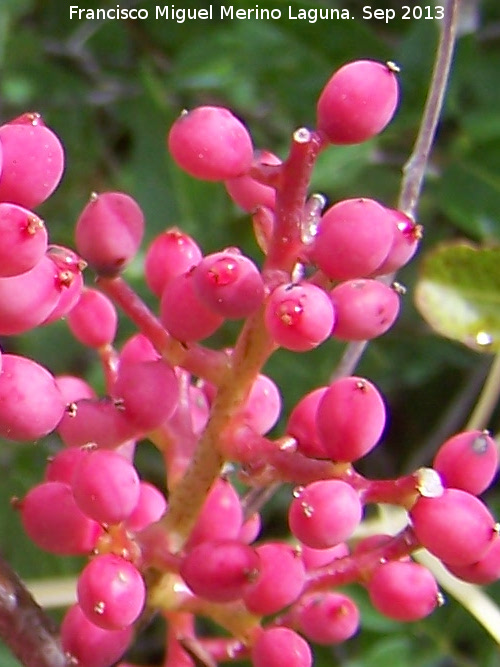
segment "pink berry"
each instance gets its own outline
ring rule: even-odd
[[[349,547],[346,543],[342,542],[334,546],[324,549],[316,549],[303,544],[300,549],[303,562],[308,571],[328,565],[337,559],[343,558],[349,555]]]
[[[183,342],[196,341],[206,338],[212,334],[220,327],[224,320],[222,316],[216,313],[199,298],[194,286],[193,270],[175,277],[166,284],[162,295],[160,306],[160,318],[164,326],[173,337]]]
[[[388,255],[394,239],[394,225],[390,214],[385,207],[372,199],[360,198],[340,201],[328,209],[322,216],[316,236],[309,252],[310,259],[332,280],[345,280],[365,277],[374,273]]]
[[[495,535],[495,521],[486,506],[477,497],[459,489],[446,489],[440,497],[419,497],[409,513],[416,536],[422,545],[447,564],[461,566],[471,564],[480,560],[493,542]]]
[[[275,205],[276,193],[274,188],[263,184],[253,178],[248,173],[226,181],[225,186],[228,193],[232,200],[245,211],[251,213],[258,207],[264,206],[269,209],[274,209]],[[259,166],[271,165],[275,166],[281,164],[281,160],[273,154],[267,151],[261,151],[257,156],[257,162]]]
[[[158,353],[149,339],[144,334],[135,334],[127,339],[120,352],[120,363],[136,362],[143,361],[154,361],[160,359],[161,357]]]
[[[80,297],[84,286],[83,275],[83,271],[86,267],[86,263],[74,252],[66,247],[51,244],[47,250],[47,256],[53,263],[56,269],[56,282],[59,286],[59,296],[56,304],[47,317],[43,320],[42,325],[44,326],[65,317],[77,303]]]
[[[487,585],[497,581],[500,577],[500,538],[496,535],[493,541],[479,560],[469,565],[452,565],[444,563],[449,571],[457,577],[468,582],[480,585]]]
[[[59,279],[59,271],[49,257],[45,255],[32,269],[16,276],[0,278],[0,335],[18,335],[36,327],[46,320],[57,305],[61,293],[64,288]]]
[[[35,208],[49,197],[59,184],[64,168],[64,151],[59,139],[43,122],[39,114],[32,112],[0,126],[0,138],[3,156],[3,165],[0,177],[0,201],[19,205],[31,209]]]
[[[284,348],[295,351],[308,351],[318,346],[330,336],[335,318],[333,307],[330,298],[320,287],[308,283],[298,284],[281,285],[272,292],[266,304],[265,317],[265,324],[270,334],[276,343]]]
[[[237,539],[243,524],[243,512],[239,495],[229,481],[222,479],[218,479],[211,489],[207,497],[189,538],[187,545],[188,550],[207,540],[232,539]]]
[[[359,630],[360,614],[355,603],[346,594],[335,592],[323,592],[307,596],[305,600],[300,603],[298,614],[299,629],[306,635],[308,639],[316,643],[325,645],[342,643],[353,636]]]
[[[250,136],[246,128],[228,109],[214,106],[202,106],[181,114],[171,127],[168,136],[168,148],[175,162],[190,175],[200,179],[214,181],[225,180],[239,176],[247,172],[251,165],[253,157],[253,148]]]
[[[121,630],[115,631],[106,630],[95,625],[84,614],[80,606],[76,604],[69,609],[64,618],[61,627],[61,641],[63,649],[76,663],[80,667],[111,667],[125,652],[133,637],[133,627],[129,626]]]
[[[282,401],[280,392],[276,384],[270,378],[263,374],[259,374],[252,385],[248,396],[241,411],[241,415],[245,423],[249,426],[257,433],[264,434],[271,430],[278,420],[280,416]]]
[[[323,459],[328,457],[318,433],[316,419],[317,409],[320,402],[328,387],[320,387],[302,397],[293,409],[290,415],[286,429],[286,432],[297,440],[297,450],[302,454],[309,457]]]
[[[32,269],[44,255],[47,248],[47,231],[43,220],[29,210],[15,204],[2,202],[0,206],[0,233],[2,241],[0,248],[0,277],[6,277],[18,275]]]
[[[201,251],[195,240],[177,228],[173,228],[163,232],[154,238],[146,252],[144,266],[144,275],[149,288],[156,296],[160,297],[167,282],[176,276],[184,273],[199,263],[203,257]]]
[[[317,104],[317,126],[319,131],[324,134],[329,141],[336,144],[353,144],[367,140],[382,131],[392,118],[398,102],[398,84],[396,74],[397,68],[392,63],[384,64],[368,60],[361,60],[348,63],[335,72],[323,89]]]
[[[78,579],[77,590],[78,602],[85,616],[98,627],[108,630],[121,630],[133,624],[139,616],[145,604],[146,590],[144,581],[140,573],[132,563],[114,554],[109,553],[96,556],[85,566]]]
[[[76,503],[70,486],[64,482],[56,481],[48,481],[39,484],[31,489],[19,503],[23,526],[30,539],[40,548],[51,553],[62,555],[84,555],[91,552],[101,531],[100,526],[81,511]]]
[[[336,315],[336,319],[332,335],[335,338],[348,341],[366,340],[374,338],[383,334],[393,325],[399,313],[400,299],[397,290],[379,281],[370,279],[355,279],[338,284],[330,293]]]
[[[144,230],[144,216],[138,204],[132,197],[120,192],[105,192],[100,194],[94,193],[78,218],[75,231],[76,246],[79,253],[93,268],[98,273],[104,275],[117,275],[127,266],[137,253],[141,242]]]
[[[489,487],[495,476],[498,468],[498,447],[495,441],[486,431],[472,430],[456,434],[443,443],[436,454],[433,464],[434,469],[440,474],[445,486],[461,489],[475,495],[481,494]]]
[[[2,354],[2,369],[0,375],[0,435],[5,438],[16,441],[32,441],[43,437],[54,430],[58,425],[64,415],[65,403],[52,374],[42,366],[27,358],[15,355]]]
[[[138,429],[145,432],[150,431],[158,427],[172,416],[177,406],[179,399],[179,387],[177,378],[173,369],[161,359],[151,361],[141,361],[120,363],[118,374],[113,391],[115,397],[120,403],[120,408],[127,419]]]
[[[167,503],[163,493],[150,483],[141,481],[138,501],[131,514],[126,518],[125,523],[127,530],[133,532],[139,532],[152,523],[158,521],[165,512],[167,508]]]
[[[227,602],[241,598],[245,590],[258,576],[260,561],[256,551],[247,545],[237,540],[207,540],[195,546],[186,556],[181,564],[180,573],[183,579],[195,594],[215,602]]]
[[[310,484],[294,493],[294,498],[289,508],[288,519],[291,530],[295,537],[308,546],[317,549],[326,549],[343,542],[350,537],[362,519],[362,504],[356,491],[348,483],[338,480],[322,480]]]
[[[57,386],[61,393],[66,404],[85,398],[95,398],[96,396],[94,389],[84,380],[78,376],[68,375],[59,375],[54,378]]]
[[[81,511],[94,520],[104,524],[116,524],[129,517],[136,507],[139,500],[140,490],[140,482],[138,474],[133,465],[125,458],[116,452],[102,449],[95,449],[87,452],[76,467],[72,479],[72,487],[75,500]]]
[[[375,386],[366,379],[354,376],[339,378],[330,385],[320,400],[317,410],[317,425],[319,437],[326,452],[335,461],[341,461],[352,462],[367,454],[378,442],[383,432],[386,421],[386,412],[383,398]]]
[[[260,569],[258,578],[245,590],[243,598],[246,606],[252,613],[265,615],[274,614],[295,601],[300,595],[304,587],[306,575],[304,566],[299,554],[290,546],[284,543],[276,542],[268,542],[257,547],[256,551],[260,559]]]
[[[75,470],[82,460],[86,457],[88,453],[85,448],[73,447],[60,450],[55,456],[50,459],[46,468],[44,477],[45,481],[58,481],[63,482],[71,486]]]
[[[220,316],[235,319],[247,317],[253,314],[260,306],[264,298],[264,283],[257,266],[248,258],[236,251],[227,250],[220,252],[214,253],[203,258],[193,271],[193,284],[198,296],[208,308]]]
[[[76,339],[86,346],[97,349],[113,342],[116,332],[118,321],[116,309],[108,297],[98,290],[86,287],[84,288],[78,301],[67,317],[68,326]]]
[[[406,622],[419,620],[429,615],[438,606],[439,592],[436,581],[430,571],[418,563],[410,562],[392,561],[381,565],[377,567],[368,584],[370,599],[375,608],[384,615],[396,620]]]
[[[58,425],[57,431],[64,443],[68,446],[81,446],[91,443],[95,443],[102,448],[113,449],[139,434],[138,430],[126,417],[114,400],[107,397],[102,398],[83,398],[72,402]]]
[[[423,233],[422,226],[416,223],[401,211],[393,209],[387,209],[393,222],[394,230],[394,239],[388,254],[384,261],[376,270],[376,275],[381,275],[393,273],[408,263],[417,251]]]
[[[251,655],[253,667],[282,667],[285,665],[288,667],[309,667],[313,664],[311,651],[307,642],[292,629],[285,627],[273,627],[260,633],[255,643],[252,648]]]

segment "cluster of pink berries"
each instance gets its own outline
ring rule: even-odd
[[[375,385],[361,376],[342,377],[305,395],[289,415],[284,435],[274,439],[267,435],[280,418],[282,396],[274,382],[261,372],[269,356],[280,347],[299,352],[311,350],[330,338],[354,342],[382,335],[397,320],[402,289],[391,276],[416,253],[421,227],[402,212],[367,198],[342,200],[324,211],[324,197],[306,192],[316,157],[330,145],[362,142],[378,133],[390,122],[398,102],[397,69],[394,64],[359,61],[346,64],[329,79],[317,103],[317,130],[296,130],[285,161],[266,151],[255,151],[247,129],[228,109],[204,106],[182,114],[169,130],[168,147],[178,165],[196,178],[223,182],[233,201],[251,214],[257,241],[265,256],[261,268],[234,246],[205,256],[194,240],[178,229],[169,229],[153,240],[145,255],[144,278],[160,304],[157,318],[120,276],[140,248],[145,221],[134,199],[120,192],[93,194],[76,223],[77,252],[48,244],[44,223],[32,210],[57,187],[64,165],[62,145],[37,114],[28,114],[0,127],[1,170],[0,175],[0,335],[16,335],[64,317],[73,336],[100,355],[108,395],[100,398],[84,380],[71,376],[56,377],[33,360],[3,353],[0,377],[0,435],[14,441],[37,440],[55,431],[65,445],[48,463],[44,480],[15,502],[25,530],[38,547],[59,555],[90,555],[76,585],[78,601],[67,613],[61,628],[62,646],[80,667],[108,667],[122,656],[146,607],[168,620],[165,667],[217,664],[248,657],[255,667],[310,667],[313,659],[309,642],[335,645],[357,633],[361,618],[355,602],[338,587],[354,582],[365,586],[375,608],[392,619],[411,622],[429,615],[442,599],[434,575],[410,557],[422,545],[442,560],[450,571],[469,582],[488,583],[500,577],[500,543],[496,521],[478,496],[493,482],[498,464],[496,443],[485,431],[467,431],[448,439],[438,451],[432,467],[394,480],[369,480],[352,466],[380,442],[386,425],[386,403]],[[260,507],[268,488],[287,481],[294,486],[288,513],[291,541],[259,541]],[[376,534],[358,541],[355,537],[367,504],[395,504],[408,510],[409,525],[397,535]],[[147,437],[164,456],[168,497],[139,477],[133,461],[137,443]],[[228,319],[245,320],[233,349],[217,350],[201,344]],[[116,348],[117,304],[140,331]],[[198,615],[210,617],[228,632],[226,636],[199,637],[193,622]],[[84,286],[81,273],[88,263],[97,274],[97,288]],[[233,483],[235,477],[251,490],[242,496]]]

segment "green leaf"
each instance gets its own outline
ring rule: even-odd
[[[461,162],[450,164],[444,172],[438,186],[436,196],[440,207],[446,216],[450,218],[461,230],[477,239],[488,240],[500,238],[500,181],[497,174],[489,170],[470,163]]]
[[[498,352],[500,348],[500,247],[480,248],[460,242],[440,246],[426,257],[424,261],[421,276],[416,286],[415,297],[417,308],[428,323],[436,332],[448,338],[458,341],[479,352]]]

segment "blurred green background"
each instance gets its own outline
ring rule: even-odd
[[[316,97],[333,71],[348,60],[366,58],[395,61],[400,66],[401,100],[397,118],[381,136],[360,146],[332,148],[321,156],[311,187],[333,201],[352,196],[372,196],[391,206],[396,204],[402,169],[414,142],[426,95],[438,33],[437,20],[403,20],[399,1],[377,0],[371,9],[396,8],[397,18],[390,22],[361,19],[364,2],[236,2],[234,8],[281,7],[282,20],[191,20],[183,23],[155,18],[155,2],[120,3],[120,7],[148,8],[150,17],[139,21],[70,19],[68,4],[53,0],[0,0],[0,123],[27,111],[38,111],[61,138],[67,153],[66,171],[59,189],[38,211],[46,220],[53,243],[73,245],[73,226],[91,191],[124,190],[136,198],[147,216],[147,242],[167,226],[177,225],[193,235],[206,253],[235,244],[259,260],[249,221],[228,199],[221,184],[197,182],[181,173],[168,157],[164,140],[168,128],[181,109],[205,103],[227,105],[248,125],[256,144],[285,157],[291,132],[300,125],[314,125]],[[460,31],[452,76],[419,210],[419,220],[426,230],[419,257],[443,239],[462,238],[488,244],[500,241],[500,4],[497,0],[462,0]],[[383,445],[360,466],[365,474],[386,478],[428,463],[441,440],[464,425],[492,360],[433,334],[412,305],[412,289],[420,269],[418,258],[398,276],[408,289],[400,321],[389,334],[371,344],[358,369],[383,389],[392,415]],[[497,646],[488,634],[453,599],[424,622],[402,625],[385,620],[373,612],[358,591],[365,627],[359,636],[341,647],[316,649],[316,666],[377,667],[391,663],[400,667],[489,667],[498,664]],[[41,479],[45,458],[60,446],[54,437],[35,446],[4,443],[0,451],[0,549],[26,580],[74,573],[80,565],[79,559],[55,559],[30,546],[8,501]],[[99,367],[93,354],[72,340],[63,321],[20,337],[1,340],[3,349],[35,358],[56,373],[80,373],[102,389]],[[344,348],[332,341],[305,355],[279,352],[265,369],[282,387],[286,415],[302,393],[327,382]],[[160,632],[154,624],[139,640],[130,658],[153,665],[161,656]],[[295,16],[300,8],[348,8],[355,20],[288,20],[288,6]],[[278,495],[265,511],[265,530],[270,534],[285,534],[283,512],[288,495]],[[127,271],[127,277],[154,308],[156,304],[142,284],[142,254]],[[141,461],[143,475],[160,480],[157,456],[146,446]],[[213,345],[230,345],[236,328],[226,327],[213,340]],[[487,494],[488,503],[500,510],[499,493],[493,488]],[[0,662],[5,667],[18,664],[0,650]],[[81,8],[103,8],[109,4],[88,0]],[[119,341],[133,330],[125,321],[121,324]],[[488,592],[500,602],[500,587],[491,586]],[[211,3],[190,1],[188,7],[206,8]],[[494,431],[500,428],[497,413],[489,426]],[[430,0],[415,4],[435,10]]]

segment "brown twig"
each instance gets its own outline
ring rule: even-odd
[[[72,663],[70,658],[64,653],[58,639],[57,633],[51,620],[34,600],[14,570],[0,556],[0,637],[20,662],[26,667],[71,667]]]

